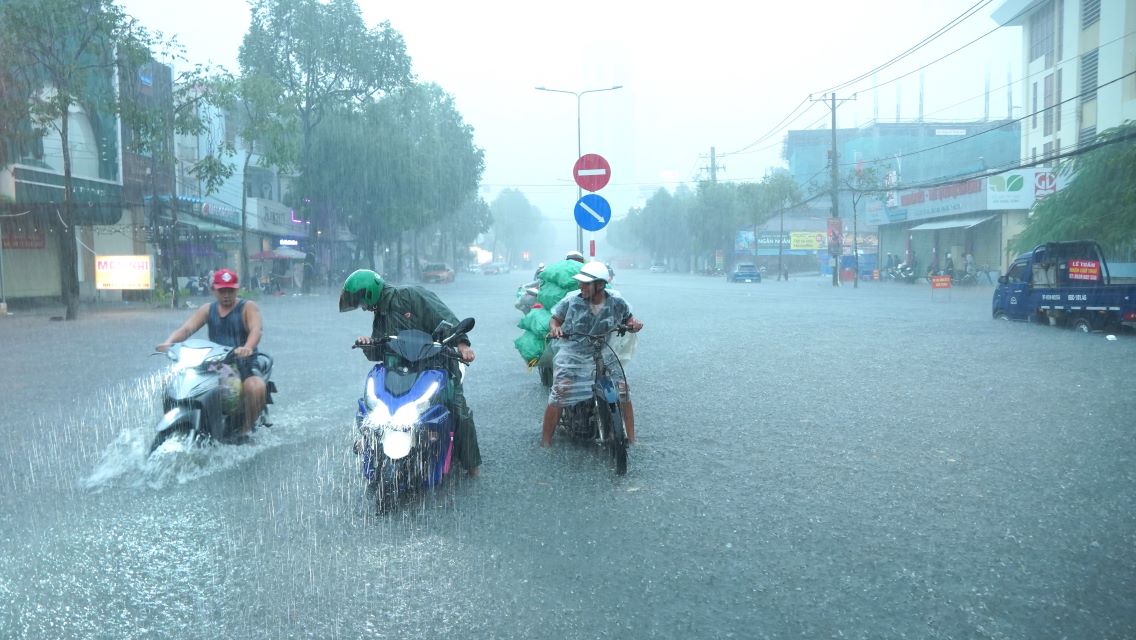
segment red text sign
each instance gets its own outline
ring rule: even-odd
[[[1070,260],[1068,266],[1068,278],[1071,280],[1094,281],[1099,281],[1101,277],[1101,270],[1099,261],[1083,260]]]

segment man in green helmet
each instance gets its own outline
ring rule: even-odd
[[[395,335],[401,330],[414,329],[430,333],[443,321],[455,326],[459,323],[454,313],[431,291],[419,286],[387,286],[378,274],[370,270],[356,270],[344,281],[339,302],[340,312],[360,308],[374,312],[372,336],[361,336],[355,340],[358,345],[369,344],[383,337]],[[464,397],[461,380],[454,378],[452,409],[455,413],[455,452],[458,460],[470,476],[478,476],[481,459],[473,417]],[[463,334],[455,340],[463,362],[472,363],[475,358],[468,336]]]

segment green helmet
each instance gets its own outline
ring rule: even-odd
[[[366,310],[373,311],[377,308],[382,290],[384,286],[384,282],[380,275],[373,271],[362,269],[351,273],[344,282],[339,302],[339,311],[344,312],[361,307]]]

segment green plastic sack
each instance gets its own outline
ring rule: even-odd
[[[550,282],[542,285],[538,296],[538,300],[542,306],[550,312],[561,299],[571,291],[563,288],[554,283]]]
[[[532,362],[539,359],[543,352],[545,347],[545,341],[543,337],[528,331],[524,331],[513,343],[526,363]]]
[[[544,336],[548,333],[551,316],[550,310],[543,308],[534,308],[529,313],[524,316],[519,324],[520,328],[540,336]]]
[[[572,260],[562,260],[545,267],[539,276],[542,283],[542,291],[546,284],[552,283],[561,289],[568,290],[578,289],[579,283],[573,278],[583,267],[582,263]]]

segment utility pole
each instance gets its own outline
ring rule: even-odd
[[[832,261],[832,283],[834,287],[839,287],[839,259],[842,254],[842,227],[840,221],[838,201],[839,176],[836,121],[836,110],[838,101],[836,93],[832,92],[829,99],[831,114],[831,146],[829,154],[830,169],[831,217],[829,223],[829,248]],[[851,97],[838,100],[842,102],[856,99],[855,95]],[[826,98],[822,98],[812,100],[824,102]]]
[[[708,168],[711,183],[716,184],[717,182],[717,173],[719,169],[719,166],[717,162],[716,151],[716,147],[711,147],[710,152],[710,164]],[[725,166],[720,168],[724,170]]]

